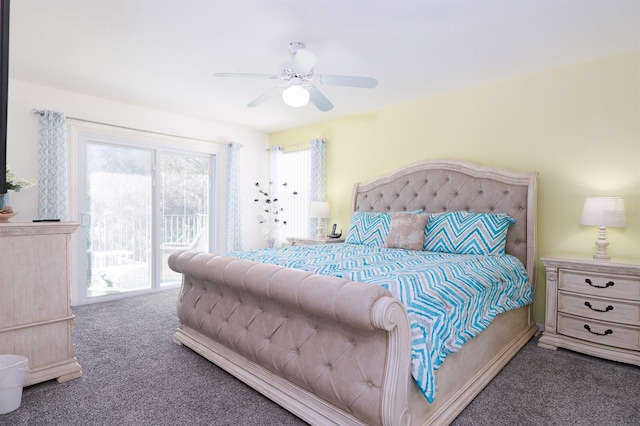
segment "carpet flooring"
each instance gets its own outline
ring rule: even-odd
[[[73,333],[78,359],[84,370],[84,377],[61,384],[51,381],[25,387],[21,405],[17,410],[0,416],[0,425],[23,426],[52,425],[61,426],[109,425],[305,425],[302,421],[193,352],[172,342],[171,336],[177,325],[175,310],[177,289],[126,299],[75,307],[76,322]],[[640,425],[640,367],[608,361],[563,350],[551,351],[538,348],[534,337],[454,421],[452,425]]]

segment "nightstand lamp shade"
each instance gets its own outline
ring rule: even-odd
[[[311,217],[317,219],[316,238],[324,238],[324,220],[330,217],[330,210],[328,202],[321,201],[311,202],[310,215]]]
[[[593,255],[593,259],[606,260],[611,258],[606,252],[606,248],[609,244],[606,237],[606,227],[626,227],[624,199],[619,197],[587,197],[585,201],[581,217],[580,224],[599,227],[599,234],[598,239],[595,244],[598,248],[597,252]]]

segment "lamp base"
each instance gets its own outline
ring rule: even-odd
[[[316,235],[315,238],[320,239],[326,238],[324,225],[324,221],[322,218],[318,218],[317,221]]]
[[[606,227],[599,227],[599,231],[598,238],[595,243],[598,248],[597,252],[593,256],[593,260],[610,260],[611,256],[607,254],[606,249],[609,243],[606,237]]]

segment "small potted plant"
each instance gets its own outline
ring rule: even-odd
[[[31,179],[18,179],[16,175],[10,168],[9,163],[6,166],[6,174],[5,193],[0,195],[0,214],[11,214],[15,215],[12,208],[9,204],[9,191],[19,192],[20,190],[28,188],[34,186],[38,181]]]

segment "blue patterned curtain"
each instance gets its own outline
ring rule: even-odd
[[[279,184],[280,184],[278,171],[279,169],[283,153],[282,147],[278,146],[274,146],[270,148],[270,182],[269,186],[270,190],[270,196],[271,200],[279,198]],[[268,224],[266,231],[263,231],[269,247],[281,247],[285,239],[282,230],[282,225],[276,221],[277,217],[272,208],[265,219]]]
[[[227,208],[226,217],[226,251],[240,251],[242,248],[240,210],[240,176],[239,157],[241,145],[235,142],[228,144],[227,155],[227,173],[226,204]]]
[[[38,218],[43,219],[54,219],[69,220],[69,196],[67,162],[66,119],[63,113],[46,110],[40,112],[39,127],[39,159],[38,202]]]
[[[326,145],[324,139],[313,139],[311,142],[311,179],[310,183],[311,187],[311,201],[326,201],[326,157],[325,153],[326,149]],[[309,237],[315,236],[317,225],[317,221],[322,219],[310,218],[311,224],[309,229]]]

